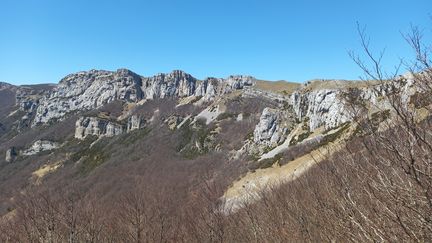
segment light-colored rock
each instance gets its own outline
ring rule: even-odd
[[[236,75],[232,75],[227,78],[226,81],[230,86],[233,89],[243,89],[244,86],[252,86],[256,80],[254,78],[250,76]]]
[[[6,152],[6,154],[5,158],[6,162],[13,162],[15,159],[17,155],[17,152],[15,148],[16,147],[13,147],[9,148]]]
[[[272,109],[267,107],[263,111],[261,115],[259,123],[256,126],[254,132],[254,137],[253,139],[256,144],[273,147],[280,143],[282,143],[285,139],[290,126],[289,121],[286,116],[283,112],[276,109]]]
[[[332,90],[322,89],[324,90],[319,90],[307,92],[308,93],[294,92],[291,96],[291,103],[298,119],[301,120],[305,118],[309,118],[309,126],[311,130],[315,130],[317,128],[321,126],[325,126],[326,128],[330,128],[335,127],[345,122],[349,119],[345,111],[344,103],[338,96],[338,90]]]
[[[108,122],[107,126],[106,124],[106,133],[102,135],[109,137],[110,137],[122,134],[124,130],[122,125],[111,122]]]
[[[220,105],[211,105],[205,109],[197,115],[195,120],[202,119],[204,119],[206,124],[207,125],[214,121],[219,115],[223,113],[222,109],[221,109]]]
[[[289,148],[291,140],[298,131],[301,130],[302,124],[298,124],[296,128],[290,133],[283,143],[271,150],[266,153],[262,154],[260,159],[258,160],[260,161],[266,159],[272,158],[276,156],[276,155],[285,151]]]
[[[143,94],[141,88],[142,80],[140,76],[128,70],[120,69],[115,72],[92,70],[88,72],[81,72],[69,75],[64,78],[60,82],[50,94],[42,99],[37,109],[35,118],[33,122],[33,126],[41,123],[45,123],[53,119],[62,119],[66,114],[77,110],[82,111],[100,107],[115,100],[123,100],[131,102],[137,102],[142,99]]]
[[[238,122],[243,120],[243,113],[241,113],[237,115],[236,120],[237,122],[238,120]]]
[[[93,135],[98,137],[105,136],[110,137],[122,134],[124,130],[123,126],[108,120],[95,117],[82,117],[77,120],[76,124],[75,133],[75,138],[79,139],[83,139],[90,135]]]
[[[144,98],[150,99],[170,97],[174,96],[177,97],[182,97],[189,96],[194,94],[197,80],[190,75],[182,71],[176,70],[168,74],[159,74],[152,77],[147,78],[143,78],[141,87],[143,92]]]
[[[44,151],[47,151],[55,149],[59,147],[59,144],[55,142],[44,140],[36,140],[31,146],[31,147],[21,152],[22,155],[27,156],[34,155]]]
[[[145,124],[145,120],[141,116],[137,115],[132,115],[127,119],[127,123],[124,125],[120,124],[120,123],[97,117],[81,117],[76,121],[75,128],[75,138],[80,139],[84,139],[88,136],[91,135],[99,137],[111,137],[131,132],[143,128]]]
[[[192,116],[190,115],[186,116],[177,126],[177,129],[179,129],[184,125],[191,120]]]
[[[23,99],[21,102],[23,109],[30,110],[34,110],[36,114],[31,126],[43,124],[55,119],[61,119],[67,114],[71,112],[89,110],[97,108],[116,100],[120,100],[139,104],[142,100],[171,97],[180,97],[197,96],[201,97],[205,100],[211,100],[215,97],[253,84],[255,79],[249,76],[231,76],[226,79],[208,78],[202,81],[199,81],[190,75],[182,71],[177,70],[167,74],[159,74],[152,77],[142,77],[126,69],[120,69],[115,72],[97,70],[93,70],[86,72],[80,72],[66,76],[53,90],[49,92],[42,98],[38,98],[37,102]]]
[[[221,79],[211,78],[207,78],[198,84],[197,88],[194,95],[197,96],[202,96],[204,101],[208,101],[212,100],[218,95],[223,92],[220,90],[218,91],[217,89],[219,85],[223,80]]]
[[[127,128],[127,132],[130,132],[134,130],[141,129],[143,127],[144,123],[144,121],[142,117],[137,115],[132,115],[132,116],[128,118]]]
[[[274,110],[269,108],[265,108],[262,113],[260,120],[254,131],[254,142],[259,143],[263,142],[267,142],[272,139],[272,138],[276,132],[276,129],[278,125],[276,121],[278,117],[278,113]]]

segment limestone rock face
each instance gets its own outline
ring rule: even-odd
[[[142,117],[141,117],[137,115],[132,115],[132,116],[128,118],[127,128],[127,132],[130,132],[134,130],[141,129],[143,126],[145,122]]]
[[[193,95],[195,91],[196,83],[196,79],[190,75],[182,71],[177,70],[167,74],[159,74],[149,78],[143,78],[142,89],[144,94],[144,98],[150,99],[170,97],[174,96],[179,97],[183,97]]]
[[[228,93],[234,91],[232,90],[237,90],[245,88],[247,86],[252,86],[256,81],[256,79],[250,76],[234,75],[236,76],[230,76],[226,79],[216,78],[208,78],[204,80],[198,84],[194,94],[196,96],[202,96],[204,100],[208,101],[213,99],[218,96],[221,96]]]
[[[55,142],[44,140],[38,140],[34,142],[31,147],[23,151],[22,152],[21,154],[25,156],[29,156],[32,155],[45,151],[47,151],[55,149],[59,147],[59,144]]]
[[[251,86],[254,84],[255,80],[256,79],[250,76],[236,75],[231,75],[233,76],[229,76],[226,81],[230,86],[233,89],[243,89],[244,86]]]
[[[122,125],[115,123],[111,121],[95,117],[82,117],[77,120],[75,130],[75,138],[79,139],[83,139],[90,135],[99,136],[97,137],[105,136],[110,137],[124,133],[124,129]]]
[[[59,119],[70,112],[87,110],[97,108],[103,105],[119,99],[132,102],[136,102],[143,98],[141,87],[142,81],[140,76],[128,70],[120,69],[115,72],[92,70],[88,72],[81,72],[69,75],[62,79],[57,87],[47,96],[40,101],[33,124],[34,125],[47,122],[53,119]]]
[[[145,124],[145,120],[140,116],[136,115],[133,115],[127,119],[127,123],[124,125],[120,124],[120,123],[96,117],[81,117],[76,121],[75,128],[75,138],[80,139],[85,139],[87,136],[92,135],[99,137],[111,137],[131,132],[135,130],[143,128]]]
[[[120,100],[129,102],[136,103],[144,99],[155,99],[171,97],[201,96],[208,100],[236,89],[242,89],[243,87],[252,85],[255,79],[249,76],[231,76],[226,79],[221,79],[209,78],[203,81],[199,81],[190,75],[182,71],[177,70],[167,74],[159,74],[152,77],[142,77],[126,69],[120,69],[115,72],[99,70],[93,70],[86,72],[80,72],[69,75],[62,79],[58,85],[52,90],[36,101],[20,99],[22,109],[35,111],[35,117],[32,123],[32,126],[43,124],[56,119],[62,119],[66,114],[77,111],[82,111],[94,109],[116,100]],[[21,97],[28,97],[26,94]]]
[[[284,141],[290,124],[286,124],[287,119],[286,118],[282,111],[276,109],[266,108],[262,112],[259,123],[256,126],[254,132],[254,137],[253,139],[256,144],[268,146],[274,146]]]
[[[15,95],[15,102],[18,109],[13,112],[17,112],[20,111],[20,114],[23,114],[19,122],[17,123],[16,128],[19,131],[30,126],[33,118],[37,110],[37,108],[41,99],[51,92],[55,85],[51,84],[41,84],[43,85],[25,86],[17,86],[13,89],[16,90]]]
[[[341,95],[347,91],[348,87],[341,84],[341,88],[309,90],[299,90],[292,93],[290,97],[290,103],[293,107],[297,117],[300,121],[308,116],[310,129],[313,130],[323,125],[326,129],[336,127],[341,124],[352,119],[349,114],[348,110]],[[386,97],[392,93],[399,93],[402,103],[408,105],[411,96],[417,92],[422,92],[414,84],[413,78],[408,74],[399,77],[389,83],[373,84],[365,87],[355,88],[359,95],[363,100],[367,101],[371,109],[390,109],[391,105]]]
[[[339,90],[334,90],[324,89],[304,93],[298,92],[294,92],[291,96],[291,103],[298,119],[301,120],[306,117],[310,118],[309,119],[309,126],[311,130],[313,130],[321,126],[325,126],[327,128],[335,127],[342,123],[346,122],[349,119],[345,111],[344,103],[338,96]]]
[[[5,158],[6,162],[13,162],[15,159],[17,155],[16,149],[13,147],[9,148],[6,152],[6,156]]]
[[[207,78],[198,84],[194,95],[197,96],[201,96],[205,99],[203,100],[211,100],[215,97],[221,92],[217,90],[219,85],[222,81],[221,79],[213,78]]]
[[[112,122],[108,122],[106,126],[106,132],[103,134],[102,135],[109,137],[110,137],[122,134],[124,131],[123,126],[120,125]]]
[[[54,87],[54,85],[47,85],[47,89],[38,89],[24,86],[22,87],[18,87],[16,91],[16,103],[22,111],[27,112],[28,115],[36,111],[37,108],[39,104],[40,99],[44,96],[50,93],[50,89]]]

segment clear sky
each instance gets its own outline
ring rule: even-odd
[[[146,76],[181,69],[200,79],[208,76],[223,77],[233,74],[249,74],[261,79],[276,80],[303,81],[316,78],[330,78],[357,79],[362,73],[349,57],[347,51],[360,49],[356,30],[356,21],[366,27],[375,51],[386,47],[385,66],[390,69],[400,57],[410,57],[410,52],[400,33],[408,31],[411,23],[425,28],[425,34],[429,39],[432,29],[432,0],[237,0],[144,0],[140,1],[124,0],[120,1],[106,0],[0,0],[0,80],[16,84],[57,82],[67,74],[83,70],[96,69],[114,70],[124,67]]]

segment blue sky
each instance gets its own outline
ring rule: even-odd
[[[386,49],[384,66],[391,69],[400,57],[410,57],[412,53],[399,33],[408,31],[411,23],[425,28],[425,35],[430,41],[432,4],[429,0],[340,0],[336,1],[306,0],[283,1],[269,0],[144,0],[140,1],[78,0],[69,1],[49,0],[0,0],[0,80],[16,84],[57,82],[67,74],[83,70],[96,69],[114,70],[125,67],[145,76],[180,68],[200,79],[209,76],[224,77],[233,74],[249,74],[261,79],[274,80],[304,81],[315,78],[333,78],[356,79],[363,73],[350,59],[347,50],[359,50],[359,42],[356,30],[356,21],[366,26],[374,50]]]

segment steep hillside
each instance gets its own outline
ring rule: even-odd
[[[227,78],[210,78],[199,80],[182,71],[144,77],[125,69],[114,71],[93,70],[68,75],[56,85],[16,86],[0,83],[0,155],[0,214],[5,222],[30,216],[20,214],[36,196],[47,195],[46,201],[67,202],[72,196],[75,203],[94,202],[110,209],[123,202],[125,192],[134,195],[137,191],[151,195],[147,200],[155,200],[160,197],[168,203],[150,205],[164,207],[174,225],[173,217],[183,218],[196,210],[196,205],[210,205],[210,211],[219,211],[229,215],[247,209],[271,188],[299,178],[315,165],[340,151],[361,133],[362,125],[352,100],[359,101],[368,121],[373,121],[374,132],[383,132],[394,127],[384,125],[399,116],[391,96],[396,92],[405,106],[413,106],[419,93],[424,94],[415,84],[415,76],[399,76],[395,80],[380,82],[329,81],[321,80],[300,84],[281,81],[275,82],[261,81],[249,76],[231,76]],[[425,106],[412,108],[419,114],[416,119],[421,122],[430,115]],[[44,229],[39,237],[44,238],[53,233]],[[59,242],[66,232],[56,236]]]

